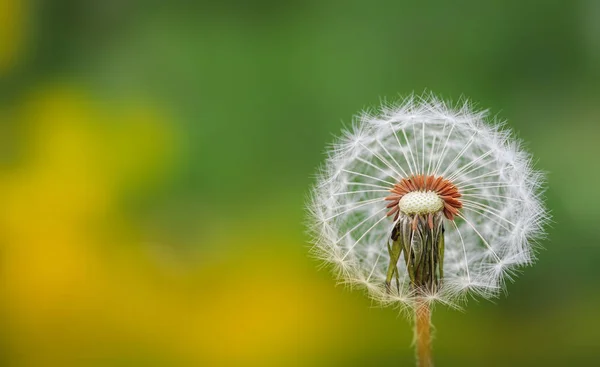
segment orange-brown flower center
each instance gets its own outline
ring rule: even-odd
[[[408,200],[412,201],[417,200],[430,202],[430,205],[421,210],[413,205],[408,206],[404,205],[407,214],[413,214],[417,215],[422,214],[432,214],[429,208],[435,207],[439,211],[443,211],[444,215],[451,221],[462,207],[462,203],[459,199],[461,195],[455,185],[441,176],[436,177],[432,175],[427,176],[423,175],[415,175],[408,178],[404,178],[389,191],[393,194],[384,199],[391,202],[386,207],[392,209],[386,214],[389,216],[394,215],[396,221],[401,211],[404,212],[402,204]],[[435,196],[437,196],[443,205],[438,205]],[[402,198],[406,199],[401,203]]]

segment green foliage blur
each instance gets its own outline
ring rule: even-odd
[[[493,1],[245,1],[40,1],[0,0],[0,315],[0,366],[413,366],[412,326],[395,310],[375,307],[363,294],[336,287],[331,275],[310,258],[303,227],[304,201],[327,144],[357,112],[413,92],[432,91],[451,101],[466,96],[506,121],[536,158],[536,167],[548,173],[547,204],[554,218],[536,265],[525,270],[496,303],[471,300],[463,313],[438,307],[433,314],[435,329],[434,354],[438,366],[545,366],[600,365],[600,211],[600,162],[600,2],[595,0]]]

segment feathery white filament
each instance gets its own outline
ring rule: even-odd
[[[544,225],[550,219],[539,195],[544,177],[532,168],[531,158],[498,122],[486,121],[487,111],[474,111],[467,102],[455,109],[432,96],[420,97],[411,96],[398,105],[384,105],[374,114],[365,113],[357,117],[352,128],[344,133],[333,145],[313,191],[308,206],[314,253],[321,259],[334,264],[338,276],[346,283],[364,286],[374,298],[386,304],[393,303],[412,305],[415,299],[403,260],[398,263],[400,287],[389,292],[384,286],[389,258],[387,247],[394,224],[393,217],[385,217],[388,192],[401,179],[420,174],[442,175],[454,184],[462,196],[463,207],[452,223],[444,219],[445,235],[444,278],[440,288],[426,298],[432,302],[436,300],[448,304],[454,304],[469,292],[488,298],[497,295],[507,275],[511,275],[516,267],[532,263],[534,259],[534,244],[543,234]],[[444,208],[444,202],[435,192],[412,192],[403,196],[399,203],[400,211],[408,215],[432,213]]]

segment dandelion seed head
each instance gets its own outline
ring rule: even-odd
[[[394,227],[410,219],[413,227],[433,228],[440,223],[444,230],[445,248],[442,258],[443,278],[432,288],[420,292],[420,298],[433,303],[455,304],[465,299],[468,294],[488,298],[498,295],[506,279],[513,280],[519,267],[533,263],[537,241],[544,236],[544,227],[550,217],[542,201],[543,175],[534,169],[530,156],[503,123],[489,118],[487,111],[475,111],[468,101],[454,107],[430,95],[408,97],[398,104],[386,103],[377,110],[363,113],[355,118],[352,125],[329,147],[327,160],[319,172],[307,205],[309,228],[315,256],[327,263],[331,263],[340,282],[366,289],[372,298],[384,304],[411,305],[417,296],[406,265],[402,260],[398,261],[393,288],[384,286],[390,263],[389,240]],[[422,246],[418,239],[409,238],[409,252]]]

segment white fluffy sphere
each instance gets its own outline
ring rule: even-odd
[[[356,118],[352,127],[331,146],[327,160],[319,174],[308,205],[313,250],[318,257],[332,264],[342,282],[365,287],[373,298],[385,303],[412,305],[416,297],[410,286],[405,266],[401,260],[398,265],[402,287],[391,292],[384,287],[389,259],[388,243],[395,219],[386,215],[386,197],[393,186],[401,180],[416,175],[431,175],[442,176],[452,182],[460,192],[463,206],[454,220],[444,219],[446,249],[443,260],[444,277],[440,287],[425,298],[430,301],[439,301],[454,305],[469,292],[488,298],[496,295],[502,289],[504,279],[511,276],[516,267],[532,263],[534,259],[533,243],[543,235],[543,227],[550,217],[540,197],[543,175],[532,168],[531,158],[500,123],[487,120],[487,111],[474,111],[467,102],[455,109],[442,101],[429,97],[410,97],[396,105],[385,105],[373,113],[366,112]],[[409,211],[418,212],[426,206],[439,208],[436,198],[422,196],[410,198],[400,205],[410,206]]]

